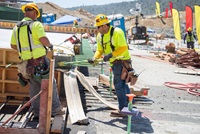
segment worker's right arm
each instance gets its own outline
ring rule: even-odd
[[[42,44],[43,45],[50,48],[52,46],[49,40],[46,36],[40,38],[39,39]]]
[[[34,23],[35,28],[33,29],[34,31],[32,32],[35,32],[37,36],[38,37],[40,42],[41,42],[41,44],[47,47],[51,47],[52,46],[49,40],[46,36],[46,34],[43,26],[42,23],[38,22],[36,23]]]

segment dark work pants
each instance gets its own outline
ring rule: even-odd
[[[187,42],[187,48],[195,49],[194,48],[194,42]]]
[[[126,94],[130,94],[130,90],[125,80],[121,80],[121,75],[122,69],[123,67],[121,63],[117,63],[113,65],[112,68],[114,76],[114,84],[116,92],[116,93],[118,100],[119,109],[120,111],[125,107],[127,107],[127,98]]]

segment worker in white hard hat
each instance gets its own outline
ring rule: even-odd
[[[48,48],[52,50],[53,50],[53,46],[49,41],[44,30],[43,24],[36,19],[40,17],[40,12],[36,4],[34,3],[28,3],[24,5],[21,8],[24,13],[24,17],[13,29],[11,40],[10,44],[12,49],[18,50],[19,57],[23,62],[18,65],[19,76],[18,80],[22,86],[26,86],[29,82],[30,86],[30,98],[32,98],[41,91],[41,79],[48,79],[49,77],[49,67],[50,63],[49,60],[46,55],[47,53]],[[53,82],[52,110],[52,114],[53,116],[59,114],[64,114],[64,111],[62,111],[61,104],[58,96],[55,78]],[[34,119],[38,119],[39,117],[39,111],[40,105],[39,107],[40,102],[39,97],[37,99],[31,102],[32,108],[33,106]]]
[[[184,42],[185,45],[185,39],[187,44],[187,48],[195,49],[194,48],[194,40],[197,40],[196,36],[192,33],[192,29],[190,26],[187,30],[187,32],[184,36],[184,40],[183,38]]]

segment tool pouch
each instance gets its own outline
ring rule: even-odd
[[[16,74],[18,75],[18,81],[22,87],[25,87],[28,83],[28,81],[23,77],[21,73]]]
[[[121,78],[122,80],[126,80],[127,76],[128,76],[128,72],[126,68],[124,67],[123,66],[121,74]]]
[[[130,81],[130,85],[135,85],[136,81],[137,82],[138,77],[137,73],[136,75],[134,71],[130,71],[129,73],[128,71],[127,80],[126,78],[126,83],[129,83]]]
[[[135,70],[132,68],[132,61],[130,60],[122,60],[123,67],[125,67],[129,73],[129,71],[131,71]]]
[[[34,59],[29,59],[26,67],[26,71],[29,75],[33,75],[34,73]]]

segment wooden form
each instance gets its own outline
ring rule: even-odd
[[[51,60],[50,65],[50,75],[49,79],[44,79],[42,80],[41,89],[42,92],[40,96],[40,113],[39,124],[39,128],[37,129],[30,129],[24,128],[26,129],[12,128],[4,128],[0,127],[0,133],[4,133],[11,134],[15,133],[18,134],[24,133],[37,134],[48,134],[50,133],[51,123],[51,114],[52,108],[51,110],[52,104],[52,90],[53,86],[54,72],[54,60]],[[54,128],[55,130],[55,127]]]
[[[23,87],[21,86],[17,80],[18,78],[17,73],[18,75],[17,67],[16,65],[22,61],[18,58],[18,52],[15,50],[7,48],[0,48],[0,103],[4,102],[7,100],[8,96],[10,96],[14,97],[15,101],[9,101],[9,103],[16,104],[18,104],[19,101],[23,100],[24,97],[29,97],[29,83],[27,86]],[[58,88],[58,93],[60,93],[61,72],[56,70],[54,73],[56,80]],[[53,54],[49,52],[48,54],[48,58],[52,57]]]

